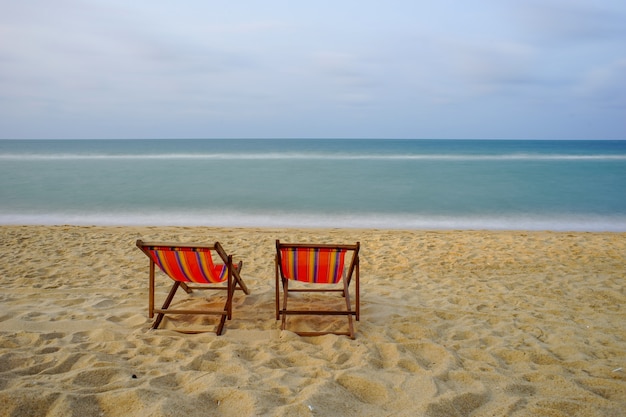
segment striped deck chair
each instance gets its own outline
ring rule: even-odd
[[[226,319],[232,319],[232,305],[235,289],[243,290],[245,294],[249,294],[249,290],[240,276],[242,263],[234,264],[231,255],[227,255],[223,248],[218,242],[210,246],[174,243],[150,243],[137,240],[136,245],[150,258],[149,283],[149,317],[153,318],[156,312],[157,316],[152,326],[153,330],[159,327],[165,314],[179,314],[220,315],[220,320],[215,332],[218,336],[222,334]],[[209,289],[226,291],[225,303],[223,310],[190,310],[169,308],[172,301],[180,286],[189,294],[195,289]],[[155,265],[174,281],[173,285],[162,307],[158,309],[154,307],[155,297]],[[214,251],[223,263],[214,263],[212,255]],[[189,331],[195,333],[198,331]]]
[[[344,332],[326,331],[309,332],[301,331],[294,332],[302,336],[310,336],[328,334],[346,335],[354,340],[355,336],[352,315],[358,321],[360,317],[359,251],[360,247],[360,242],[352,245],[309,244],[285,244],[276,239],[276,255],[275,262],[276,284],[276,321],[282,318],[281,329],[285,331],[287,315],[343,315],[348,317],[348,330]],[[320,310],[305,308],[289,309],[288,304],[289,294],[295,292],[339,292],[345,299],[345,308],[333,309],[328,308]],[[355,281],[355,304],[353,309],[349,290],[352,281]],[[352,253],[351,259],[347,263],[346,254]],[[281,304],[281,286],[282,288],[282,307]]]

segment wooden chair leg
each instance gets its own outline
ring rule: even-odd
[[[162,307],[162,310],[166,310],[169,306],[174,298],[175,294],[179,287],[181,283],[177,281],[175,281]],[[152,327],[154,329],[158,328],[165,314],[161,312],[157,314],[157,317]]]
[[[233,278],[233,273],[232,256],[228,255],[228,271],[227,286],[226,290],[227,294],[226,305],[225,303],[224,311],[220,317],[220,321],[217,327],[216,332],[218,336],[222,334],[225,324],[226,320],[232,319],[232,304],[236,287],[236,283]]]
[[[356,297],[355,301],[356,305],[355,304],[356,314],[356,321],[360,321],[360,286],[359,267],[359,263],[357,259],[356,266],[356,274],[355,285]]]
[[[278,260],[276,257],[275,262],[275,308],[276,320],[280,320],[280,312],[279,314],[280,306],[280,298],[279,277],[279,273]]]
[[[232,319],[232,306],[236,284],[233,279],[233,277],[229,269],[229,272],[227,284],[227,296],[226,309],[228,317],[228,321]],[[232,264],[230,264],[229,267],[232,268]]]
[[[354,330],[352,318],[351,307],[351,303],[348,285],[347,280],[344,280],[344,291],[343,291],[345,299],[347,311],[349,312],[347,316],[348,322],[349,333],[349,337],[354,340]]]
[[[221,315],[220,321],[217,327],[216,332],[217,336],[219,336],[222,334],[227,317],[227,313],[225,311],[225,313]]]
[[[234,272],[235,286],[235,290],[237,286],[238,285],[241,290],[247,295],[251,293],[250,292],[245,283],[241,278],[240,274],[243,266],[243,262],[241,260],[237,265],[236,271]]]
[[[190,294],[194,291],[185,283],[180,281],[181,287],[187,294]]]
[[[149,318],[154,318],[154,313],[155,279],[155,263],[150,259],[149,280]]]
[[[282,280],[283,290],[283,304],[282,319],[281,330],[285,330],[286,326],[286,316],[288,296],[288,280]]]

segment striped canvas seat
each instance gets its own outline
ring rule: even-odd
[[[218,242],[209,246],[204,245],[169,243],[150,243],[137,240],[137,246],[150,258],[149,291],[149,317],[152,318],[156,312],[157,317],[151,327],[157,329],[166,314],[219,315],[220,319],[216,330],[217,336],[222,333],[226,320],[232,318],[232,303],[235,290],[242,290],[249,295],[248,289],[240,275],[242,263],[234,264],[231,256],[227,254]],[[180,286],[189,294],[196,289],[214,289],[227,291],[224,300],[224,308],[220,310],[198,309],[181,309],[169,308]],[[161,309],[154,308],[155,288],[155,271],[156,267],[174,281],[173,285]],[[214,263],[213,256],[222,261],[221,263]]]
[[[163,272],[176,281],[184,282],[203,283],[203,284],[224,282],[227,278],[227,265],[223,264],[214,265],[212,257],[212,250],[207,248],[195,248],[183,247],[175,248],[164,246],[152,246],[148,248],[149,256]]]
[[[276,320],[282,319],[281,329],[286,330],[287,315],[339,315],[347,316],[348,331],[295,331],[295,333],[306,336],[329,334],[347,335],[354,339],[353,315],[358,322],[360,315],[359,251],[360,247],[359,241],[353,245],[305,244],[286,244],[276,240]],[[339,309],[288,308],[289,295],[296,292],[310,292],[321,293],[330,292],[340,293],[345,299],[345,308]],[[352,306],[349,288],[354,281],[355,302]],[[289,281],[297,281],[300,286],[290,286]],[[349,253],[353,255],[348,262],[346,258]],[[282,305],[281,302],[281,287],[282,289]],[[322,286],[316,284],[328,284]]]
[[[310,283],[327,283],[336,284],[341,280],[343,271],[346,251],[345,249],[319,248],[305,248],[283,247],[281,251],[282,270],[285,278]]]

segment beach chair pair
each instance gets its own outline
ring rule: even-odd
[[[154,243],[138,240],[136,244],[150,259],[149,280],[149,317],[157,316],[152,325],[153,330],[158,328],[166,314],[177,315],[216,315],[220,317],[215,331],[218,336],[222,334],[226,321],[232,318],[233,302],[235,291],[240,290],[249,295],[249,291],[241,276],[242,262],[234,263],[232,255],[228,255],[218,241],[212,245],[204,245],[169,243]],[[275,308],[276,320],[281,320],[281,330],[287,329],[287,316],[347,316],[347,331],[330,328],[322,331],[300,330],[294,332],[302,336],[309,336],[329,334],[346,335],[354,340],[355,336],[353,317],[358,321],[360,317],[359,243],[351,245],[309,244],[285,244],[277,240],[275,262]],[[177,290],[181,287],[189,294],[195,289],[214,289],[226,291],[226,297],[222,298],[223,305],[217,309],[201,308],[192,309],[170,308]],[[173,285],[161,308],[155,308],[155,265],[173,281]],[[290,293],[337,293],[342,296],[343,302],[322,301],[317,297],[294,300],[289,298]],[[355,298],[353,307],[349,289],[354,281]],[[292,300],[296,308],[289,305],[287,300]]]

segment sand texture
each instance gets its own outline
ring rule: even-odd
[[[626,234],[527,232],[245,229],[149,227],[0,226],[0,416],[442,416],[625,416],[626,410]],[[343,336],[302,337],[280,329],[274,317],[274,240],[288,242],[361,243],[361,321],[356,324],[356,341]],[[213,333],[215,318],[166,317],[162,329],[151,330],[148,315],[148,259],[134,244],[138,239],[203,243],[221,242],[227,251],[244,262],[242,276],[252,293],[235,295],[233,318],[220,338]],[[334,319],[295,318],[290,324],[328,328],[344,325]],[[220,294],[178,295],[174,303],[212,304]],[[166,276],[157,275],[157,300],[162,301],[171,283]],[[205,333],[185,334],[175,330],[188,327],[206,329]]]

